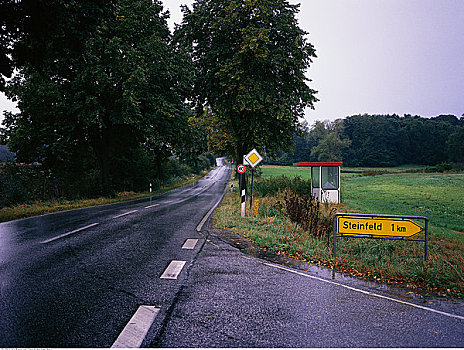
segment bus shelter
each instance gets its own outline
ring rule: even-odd
[[[302,167],[311,167],[311,193],[314,198],[320,202],[340,203],[340,178],[342,162],[302,162],[298,163],[294,163],[293,166]]]

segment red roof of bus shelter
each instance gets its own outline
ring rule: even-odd
[[[326,166],[330,167],[331,166],[335,167],[336,166],[342,166],[342,162],[302,162],[298,163],[293,163],[293,166],[298,167],[298,166],[303,167],[313,167]]]

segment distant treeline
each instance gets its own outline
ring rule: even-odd
[[[453,115],[442,115],[431,118],[407,115],[401,117],[397,115],[369,115],[365,114],[352,116],[334,121],[316,122],[312,127],[304,126],[300,134],[294,137],[293,153],[280,153],[276,159],[267,159],[267,164],[290,165],[295,162],[308,161],[343,161],[344,166],[388,167],[408,164],[435,165],[445,163],[464,163],[464,117],[458,118]]]

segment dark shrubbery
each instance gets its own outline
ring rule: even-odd
[[[93,198],[102,196],[103,192],[101,186],[101,175],[99,170],[83,171],[72,178],[57,177],[40,165],[28,165],[9,162],[0,164],[0,207],[58,199],[72,199]],[[163,185],[170,185],[184,181],[185,179],[208,169],[215,164],[215,158],[209,154],[203,154],[198,157],[195,166],[181,163],[176,158],[168,159],[162,166],[163,171],[161,180],[155,175],[156,171],[146,167],[138,167],[139,171],[128,173],[127,168],[121,167],[119,181],[114,181],[114,188],[116,192],[124,191],[147,192],[151,183],[155,191]]]
[[[311,189],[310,180],[305,180],[300,177],[294,177],[278,176],[280,177],[265,178],[261,178],[256,180],[254,190],[256,194],[263,197],[268,196],[273,196],[284,191],[289,190],[302,195],[310,195]]]
[[[272,211],[272,215],[284,215],[289,216],[290,220],[300,225],[303,229],[316,237],[320,238],[327,237],[332,230],[333,216],[335,209],[330,209],[317,201],[311,196],[311,191],[310,180],[305,180],[300,177],[291,177],[279,176],[281,177],[263,178],[257,179],[254,190],[256,195],[262,197],[278,197],[277,203],[265,210]]]
[[[320,202],[316,201],[312,196],[305,194],[300,194],[290,191],[286,191],[284,194],[286,212],[291,221],[298,223],[306,231],[319,238],[327,237],[332,229],[332,222],[333,215],[336,209],[334,207],[330,210],[327,208],[324,209]]]

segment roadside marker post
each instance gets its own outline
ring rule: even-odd
[[[409,216],[393,215],[371,214],[345,213],[338,213],[334,215],[333,230],[333,255],[336,256],[336,238],[365,238],[391,240],[413,241],[424,242],[424,260],[427,261],[428,257],[428,218],[423,216]],[[408,238],[422,233],[426,234],[424,239],[414,239]],[[424,226],[418,225],[414,220],[424,220]]]
[[[240,184],[239,189],[240,187],[241,201],[241,217],[245,217],[245,208],[246,196],[246,192],[244,182],[244,173],[246,172],[246,168],[243,164],[239,164],[237,167],[237,171],[240,175],[240,180],[239,178]]]

